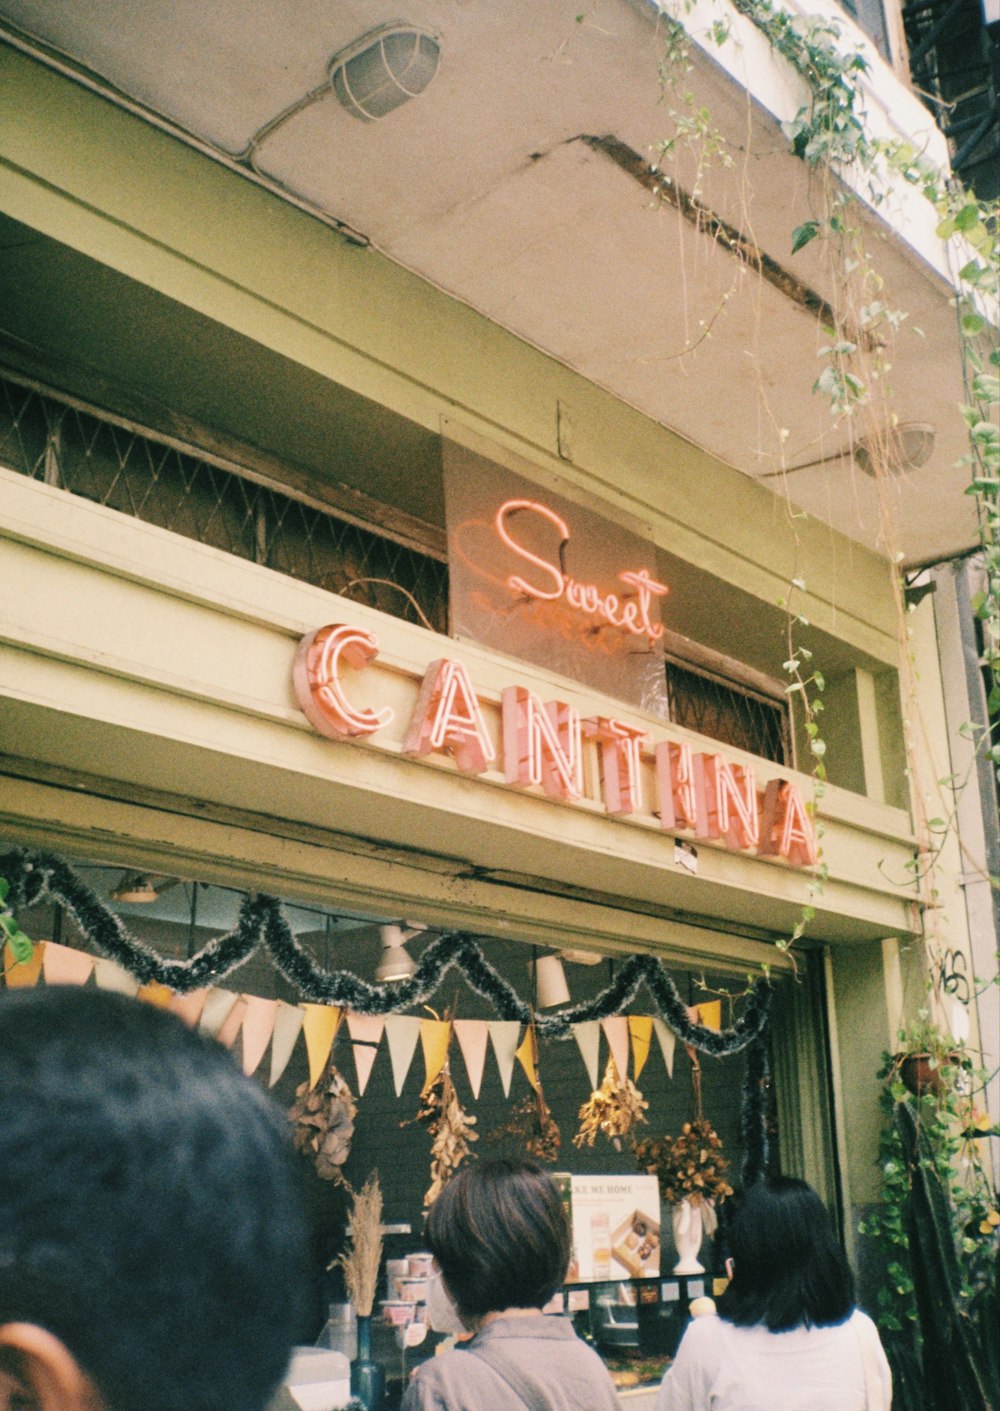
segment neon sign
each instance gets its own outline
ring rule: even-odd
[[[536,570],[534,583],[516,573],[507,578],[507,587],[518,597],[544,601],[564,600],[570,607],[598,621],[599,625],[608,625],[655,643],[663,636],[663,626],[651,620],[651,605],[654,598],[662,597],[669,591],[667,586],[652,579],[646,569],[621,571],[618,576],[633,592],[629,594],[602,593],[596,585],[581,581],[565,573],[560,565],[532,551],[515,538],[508,527],[508,521],[516,515],[526,513],[542,517],[552,524],[560,536],[559,561],[571,536],[569,526],[558,513],[542,503],[527,499],[509,499],[498,508],[494,521],[496,532],[504,545]]]
[[[794,866],[814,866],[819,859],[814,827],[798,786],[785,778],[773,778],[759,791],[753,764],[732,762],[719,752],[696,751],[688,741],[652,741],[645,729],[608,716],[582,717],[576,708],[560,701],[544,702],[524,685],[514,684],[501,691],[502,768],[505,782],[518,788],[540,787],[547,796],[570,803],[584,802],[584,744],[591,740],[598,746],[601,801],[610,816],[653,814],[664,832],[690,831],[698,840],[717,841],[729,849],[780,858]],[[332,624],[303,638],[293,665],[293,684],[300,707],[315,729],[329,738],[368,738],[391,723],[395,713],[386,705],[380,709],[352,704],[342,678],[345,667],[359,675],[378,655],[378,639],[367,630]],[[402,753],[420,759],[436,753],[450,755],[461,773],[482,773],[497,761],[497,752],[472,681],[462,662],[442,658],[428,665],[402,743]],[[644,774],[656,787],[647,809],[644,797]]]

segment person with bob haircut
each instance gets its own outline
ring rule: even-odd
[[[562,1202],[553,1180],[534,1164],[493,1161],[464,1166],[444,1188],[426,1217],[426,1240],[439,1268],[430,1289],[429,1310],[432,1325],[441,1331],[473,1331],[472,1339],[418,1367],[403,1397],[402,1411],[540,1411],[621,1411],[609,1373],[595,1352],[578,1338],[569,1318],[540,1312],[565,1279],[570,1251],[570,1237]]]
[[[775,1175],[750,1187],[730,1228],[730,1283],[720,1303],[719,1315],[694,1319],[686,1330],[675,1361],[661,1383],[656,1411],[890,1411],[892,1377],[873,1322],[855,1306],[853,1276],[819,1195],[803,1180]]]
[[[164,1010],[111,992],[70,986],[0,992],[0,1411],[262,1411],[282,1376],[302,1320],[307,1280],[305,1220],[286,1118],[256,1084],[242,1074],[229,1052]]]

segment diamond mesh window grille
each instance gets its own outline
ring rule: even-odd
[[[447,564],[240,475],[238,468],[224,469],[198,455],[197,449],[179,450],[145,429],[139,430],[0,375],[0,464],[150,523],[365,604],[393,616],[448,634],[448,573]],[[776,762],[791,764],[787,704],[669,658],[666,667],[671,720],[698,733]]]
[[[723,743],[781,764],[792,765],[787,704],[691,667],[667,660],[667,682],[670,717],[673,722]]]
[[[21,473],[184,536],[360,602],[391,615],[447,633],[448,567],[434,558],[341,519],[332,514],[203,459],[196,450],[182,451],[158,439],[154,433],[129,427],[0,376],[0,462]]]

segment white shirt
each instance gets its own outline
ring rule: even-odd
[[[873,1323],[858,1309],[841,1325],[802,1328],[772,1334],[765,1326],[737,1327],[714,1315],[693,1320],[684,1334],[676,1359],[660,1387],[655,1411],[868,1411],[861,1337],[870,1340],[885,1411],[891,1402],[891,1375]]]

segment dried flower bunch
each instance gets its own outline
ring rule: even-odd
[[[722,1142],[709,1121],[701,1116],[684,1124],[676,1139],[668,1135],[658,1138],[646,1137],[633,1143],[633,1152],[640,1168],[658,1177],[663,1200],[673,1206],[686,1198],[696,1205],[708,1200],[721,1201],[734,1193],[726,1178],[730,1162],[722,1154]]]
[[[421,1106],[415,1118],[432,1134],[431,1163],[431,1184],[425,1194],[423,1204],[426,1210],[434,1202],[447,1182],[470,1153],[470,1144],[478,1139],[478,1133],[473,1131],[477,1118],[466,1113],[459,1100],[446,1064],[437,1077],[421,1098]]]
[[[331,1061],[322,1080],[312,1089],[307,1081],[296,1087],[295,1100],[289,1111],[289,1118],[294,1127],[293,1141],[297,1150],[312,1154],[318,1177],[326,1180],[343,1181],[342,1166],[349,1156],[357,1109],[349,1086]]]
[[[527,1096],[510,1110],[507,1121],[491,1131],[486,1138],[491,1142],[501,1142],[507,1139],[513,1139],[521,1150],[535,1161],[552,1164],[557,1158],[561,1147],[561,1132],[541,1092]]]
[[[360,1191],[353,1192],[350,1226],[350,1245],[338,1261],[343,1270],[347,1293],[359,1316],[367,1316],[372,1313],[380,1268],[383,1248],[382,1225],[383,1198],[377,1171],[372,1171]]]
[[[629,1077],[620,1078],[613,1058],[609,1057],[601,1085],[579,1110],[580,1127],[572,1139],[575,1147],[594,1146],[597,1135],[601,1133],[609,1139],[616,1150],[622,1151],[622,1138],[628,1135],[636,1124],[647,1120],[644,1114],[649,1104]]]

